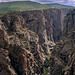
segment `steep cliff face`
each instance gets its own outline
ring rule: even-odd
[[[75,22],[74,24],[75,20],[75,10],[74,10],[69,13],[67,15],[65,19],[64,27],[63,31],[64,29],[63,35],[67,36],[62,38],[56,43],[56,46],[55,46],[52,54],[50,60],[50,74],[53,75],[75,75]]]
[[[50,17],[52,18],[53,24],[52,22],[53,30],[53,36],[54,42],[56,42],[61,38],[63,30],[64,21],[65,17],[69,11],[74,10],[72,9],[50,9]]]
[[[13,75],[14,72],[14,74],[23,75],[40,75],[42,74],[42,70],[44,63],[46,59],[46,54],[50,54],[50,50],[52,50],[54,45],[55,45],[54,41],[55,42],[60,39],[61,35],[62,35],[62,31],[64,18],[66,14],[70,9],[53,9],[55,8],[51,9],[39,10],[25,11],[14,13],[10,13],[1,17],[0,24],[0,48],[6,51],[8,51],[7,57],[9,57],[10,61],[8,62],[12,64],[8,64],[6,65],[9,66],[9,70],[8,68],[8,66],[6,69],[5,68],[1,69],[1,73],[4,69],[4,71],[7,70],[6,73],[8,73],[8,71]],[[13,70],[13,73],[10,71]],[[3,57],[6,59],[8,58]],[[13,67],[10,67],[11,65]],[[64,17],[61,17],[62,16]],[[1,66],[2,68],[2,65]]]
[[[15,22],[13,26],[11,25],[13,24],[3,24],[0,20],[0,52],[1,50],[0,55],[0,60],[1,58],[0,67],[0,74],[5,75],[11,75],[9,74],[16,75],[14,74],[18,75],[16,74],[21,75],[30,75],[35,74],[33,75],[39,74],[37,75],[41,74],[42,70],[42,68],[44,64],[45,59],[46,59],[44,51],[39,44],[39,38],[37,34],[31,31],[24,27],[23,28],[23,24],[21,23],[23,23],[22,18],[21,20],[19,17],[15,19],[19,22]],[[10,23],[10,20],[6,19],[7,23],[9,21]],[[20,19],[20,23],[19,21]],[[13,20],[13,17],[12,18]]]
[[[63,28],[63,36],[66,36],[71,34],[75,29],[75,10],[71,11],[70,11],[65,18],[65,20]]]
[[[46,54],[48,54],[50,50],[49,45],[53,44],[52,45],[52,46],[55,45],[54,42],[58,41],[60,38],[62,34],[63,23],[65,15],[67,14],[70,9],[56,9],[55,8],[51,9],[39,10],[25,11],[12,14],[9,14],[3,17],[2,16],[2,20],[6,25],[6,26],[10,27],[10,31],[11,29],[11,25],[13,27],[16,22],[17,24],[17,22],[21,24],[21,25],[25,25],[23,26],[34,32],[39,36],[39,43],[42,47],[44,50]],[[18,18],[19,16],[19,20],[16,20],[16,18]],[[15,28],[16,30],[17,25]],[[23,22],[20,21],[21,19],[22,21]]]

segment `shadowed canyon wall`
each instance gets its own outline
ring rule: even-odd
[[[15,13],[11,13],[7,14],[0,18],[0,43],[1,41],[0,46],[1,53],[5,53],[3,56],[4,58],[0,60],[4,60],[5,59],[5,61],[5,63],[0,62],[0,68],[1,66],[0,74],[7,73],[9,73],[13,75],[13,74],[24,75],[42,75],[44,62],[46,59],[46,55],[49,54],[51,49],[53,49],[53,47],[55,44],[54,42],[58,41],[61,38],[64,26],[63,27],[64,18],[66,15],[71,9],[59,9],[51,8],[53,9],[36,10],[28,11],[24,11]],[[6,58],[5,55],[6,53],[6,55]],[[8,61],[9,63],[6,62]],[[6,68],[4,67],[7,66]],[[6,63],[8,64],[5,64]]]
[[[53,75],[75,75],[75,10],[71,11],[66,15],[64,22],[63,29],[63,38],[62,38],[57,42],[55,47],[54,48],[53,52],[50,59],[50,74]]]
[[[8,29],[12,30],[12,27],[14,27],[14,24],[16,22],[21,22],[19,21],[22,20],[23,21],[21,25],[25,25],[23,26],[34,32],[39,36],[39,43],[46,52],[44,53],[49,53],[49,46],[47,45],[50,45],[50,41],[55,42],[59,40],[62,34],[63,24],[64,18],[66,15],[70,10],[71,9],[53,9],[55,8],[51,9],[39,10],[26,11],[20,12],[13,14],[10,15],[10,14],[3,17],[2,16],[2,21],[3,21],[5,25],[11,27]],[[19,20],[17,21],[16,18],[19,18]],[[13,29],[14,30],[16,29],[13,28]],[[54,46],[54,43],[53,44]]]

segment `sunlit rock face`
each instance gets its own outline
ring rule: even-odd
[[[75,75],[75,10],[74,10],[70,12],[69,12],[65,18],[65,21],[63,29],[64,30],[63,33],[63,38],[62,38],[57,42],[55,47],[54,48],[50,61],[50,71],[51,75]]]
[[[67,14],[70,9],[59,9],[51,8],[53,9],[36,10],[28,11],[24,11],[15,13],[11,13],[7,14],[0,18],[0,48],[4,50],[1,51],[5,53],[6,51],[8,52],[7,57],[8,57],[10,61],[8,63],[7,62],[7,66],[10,66],[3,70],[4,71],[8,69],[8,72],[9,70],[12,75],[12,71],[11,73],[12,69],[14,74],[23,75],[41,75],[43,71],[42,72],[43,68],[42,70],[44,63],[44,62],[46,59],[46,55],[50,54],[50,50],[52,50],[55,44],[54,42],[58,41],[61,38],[63,29],[63,23],[65,15]],[[2,68],[0,74],[2,74],[1,72],[3,71]],[[5,60],[7,59],[4,56]],[[9,63],[11,63],[12,64],[8,64]],[[8,73],[7,70],[6,73]],[[59,64],[58,66],[60,67]]]
[[[9,15],[7,19],[6,17],[4,18],[6,23],[3,22],[3,23],[0,21],[0,46],[1,50],[0,48],[1,53],[0,54],[0,58],[2,62],[0,62],[1,66],[0,65],[1,69],[0,67],[1,71],[0,74],[6,75],[4,74],[6,73],[8,75],[12,74],[13,75],[17,74],[20,75],[26,75],[24,74],[28,75],[37,74],[41,74],[42,72],[42,67],[46,58],[45,59],[45,55],[44,51],[39,44],[39,38],[37,34],[32,31],[28,29],[23,25],[23,21],[21,17],[16,16],[16,18],[13,14],[13,17],[9,17]],[[16,22],[13,22],[13,19],[15,21],[16,19]],[[1,65],[4,64],[3,66]],[[13,23],[13,26],[12,24]]]

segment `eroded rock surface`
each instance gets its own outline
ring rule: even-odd
[[[11,31],[9,27],[5,27],[3,23],[0,21],[0,49],[1,47],[0,52],[1,50],[0,55],[1,63],[0,61],[1,66],[0,67],[1,71],[0,74],[3,75],[11,75],[9,74],[16,75],[14,74],[23,75],[30,75],[35,74],[33,75],[39,74],[37,75],[41,74],[42,67],[44,63],[45,59],[45,55],[44,51],[39,44],[39,38],[37,34],[31,31],[26,28],[21,26],[19,22],[18,24],[16,23],[15,22],[14,27],[11,27]],[[10,68],[12,67],[15,69]],[[9,60],[11,61],[8,61]]]
[[[11,13],[7,14],[0,18],[0,48],[2,53],[6,54],[7,51],[9,53],[6,56],[6,58],[3,54],[1,55],[5,58],[0,57],[2,58],[0,59],[4,61],[4,65],[8,67],[4,68],[2,67],[2,63],[0,63],[1,65],[0,70],[1,70],[0,74],[3,75],[5,75],[5,72],[7,75],[17,75],[15,74],[20,75],[42,75],[43,66],[46,59],[46,55],[50,54],[50,50],[52,50],[55,44],[54,42],[58,41],[60,38],[62,34],[62,31],[64,18],[66,14],[70,9],[57,9],[54,8],[50,9],[40,10],[24,11],[15,13]],[[55,71],[60,68],[63,68],[63,66],[62,66],[58,64],[59,65],[55,65],[59,67],[59,68],[56,69],[53,74],[55,74]],[[9,61],[7,61],[7,60],[8,57],[8,60],[11,60]],[[61,58],[63,59],[62,56]],[[9,74],[8,73],[9,70]],[[61,17],[62,16],[64,17]],[[66,61],[67,63],[67,60]],[[8,64],[5,64],[6,63]],[[60,70],[61,72],[61,69]]]
[[[75,75],[75,22],[74,24],[75,20],[75,16],[74,18],[75,14],[75,10],[71,11],[71,12],[67,14],[65,21],[64,27],[63,31],[64,29],[63,35],[67,37],[62,37],[56,44],[56,46],[55,46],[52,54],[50,60],[50,74],[53,75]]]

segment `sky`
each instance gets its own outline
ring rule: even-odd
[[[33,1],[45,4],[48,3],[59,3],[68,5],[72,5],[75,6],[75,0],[27,0],[28,1]],[[11,1],[24,1],[22,0],[0,0],[0,2],[4,2]],[[26,1],[26,0],[25,0],[25,1]]]

